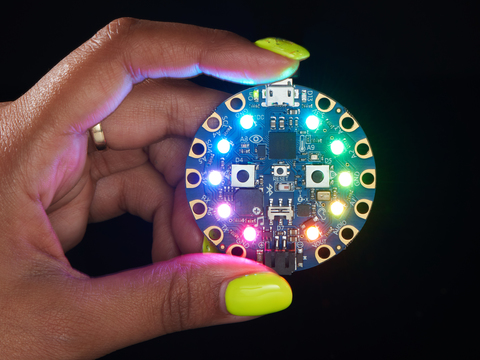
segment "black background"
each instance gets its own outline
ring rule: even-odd
[[[375,156],[377,171],[377,191],[372,212],[362,232],[347,250],[321,266],[287,277],[294,291],[294,303],[287,310],[250,322],[187,331],[168,335],[112,353],[101,359],[150,359],[207,356],[214,359],[241,358],[397,359],[432,358],[449,355],[453,358],[474,357],[478,318],[475,294],[478,283],[477,248],[478,236],[473,216],[478,213],[478,174],[473,148],[478,122],[476,85],[479,79],[478,32],[476,13],[473,7],[457,2],[433,6],[414,1],[372,3],[327,1],[302,2],[298,1],[184,2],[138,1],[89,4],[85,2],[12,3],[2,9],[0,27],[1,101],[13,100],[21,95],[59,61],[110,21],[121,16],[187,23],[233,31],[253,41],[268,36],[284,37],[306,47],[312,56],[301,65],[296,82],[328,94],[350,110],[358,120],[368,137]],[[82,243],[67,254],[73,266],[90,275],[97,276],[147,264],[150,260],[151,225],[128,214],[104,223],[90,225]],[[201,76],[196,81],[201,84],[234,93],[245,87]]]

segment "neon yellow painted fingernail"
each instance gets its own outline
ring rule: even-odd
[[[205,236],[204,235],[203,244],[203,248],[202,246],[203,253],[218,253],[220,252],[212,242]]]
[[[298,60],[302,60],[307,59],[310,55],[309,51],[303,47],[297,44],[287,40],[279,38],[267,37],[269,38],[262,39],[255,42],[258,47],[268,50],[291,59]]]
[[[280,311],[285,309],[292,303],[292,291],[287,281],[283,278],[273,273],[265,272],[266,273],[251,274],[240,277],[233,280],[228,284],[225,295],[225,301],[228,312],[234,315],[247,316],[258,316]]]

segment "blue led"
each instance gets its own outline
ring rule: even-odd
[[[224,154],[228,153],[230,149],[230,144],[228,140],[224,139],[223,139],[218,142],[217,147],[218,151]]]
[[[242,127],[243,128],[247,130],[251,128],[253,128],[252,127],[254,123],[253,116],[249,115],[244,115],[240,120],[240,124]]]
[[[208,177],[210,183],[215,186],[220,184],[223,179],[223,178],[222,174],[218,171],[211,171]]]

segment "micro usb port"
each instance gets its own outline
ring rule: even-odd
[[[295,90],[293,84],[292,79],[286,79],[281,81],[266,85],[266,102],[267,107],[274,106],[295,106]]]

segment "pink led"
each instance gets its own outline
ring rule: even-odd
[[[231,209],[229,205],[224,203],[219,206],[218,205],[217,211],[218,215],[222,218],[228,218],[231,214]]]
[[[243,234],[245,240],[249,241],[253,241],[256,239],[257,233],[256,235],[256,230],[252,227],[251,226],[247,226],[244,231]]]

